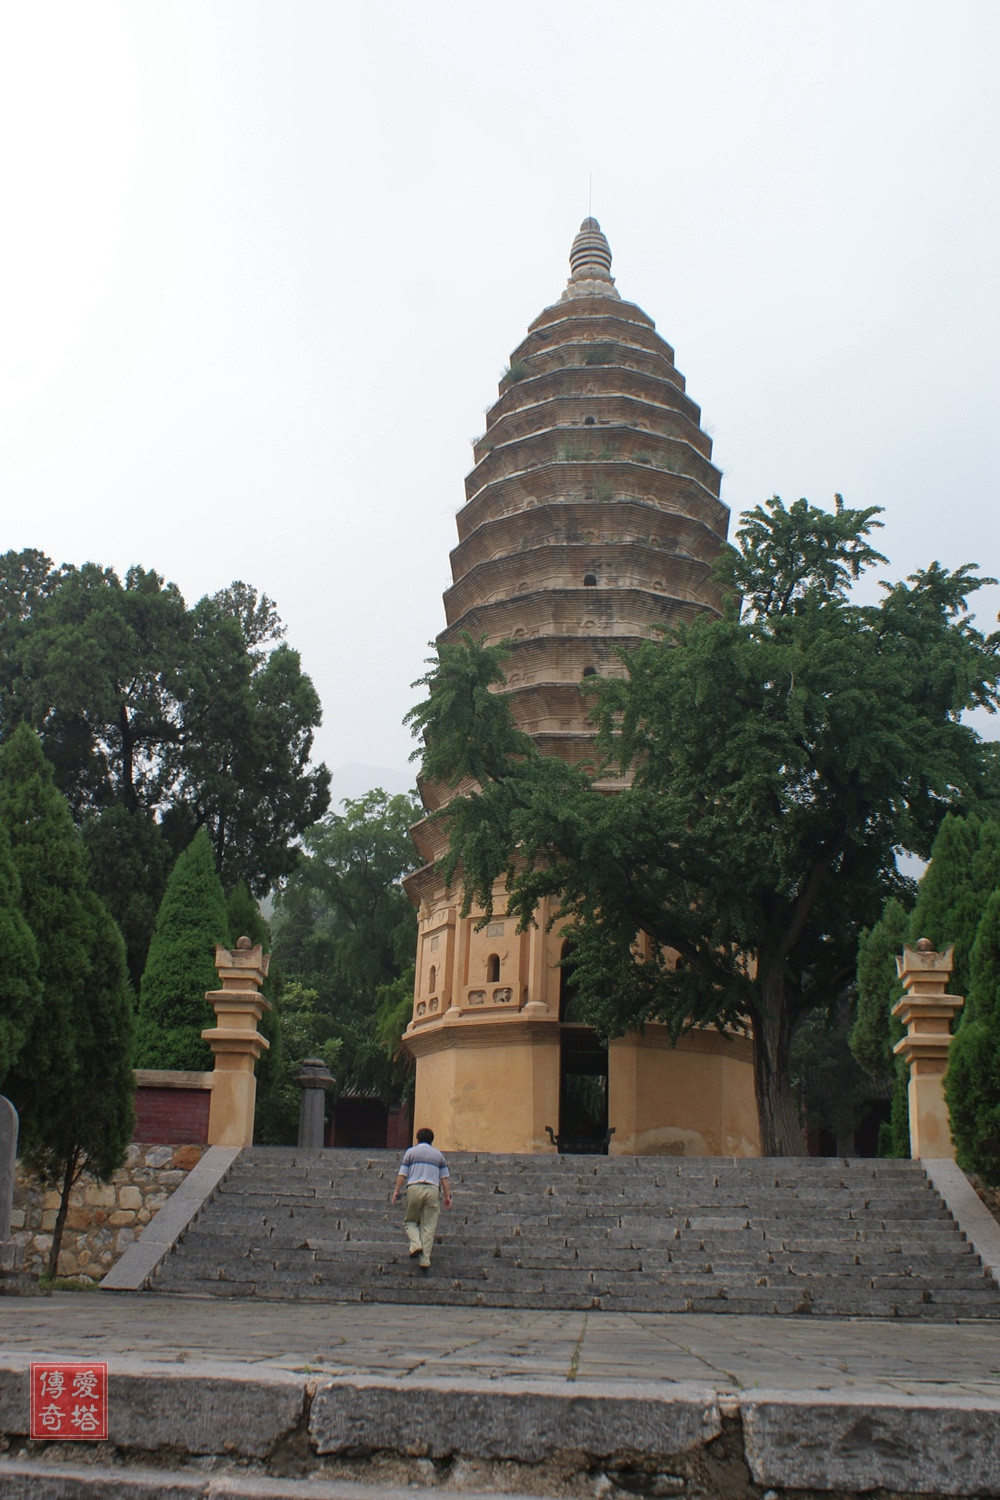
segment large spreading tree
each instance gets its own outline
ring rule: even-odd
[[[153,571],[133,566],[124,577],[92,563],[57,567],[37,549],[0,555],[0,739],[7,739],[21,721],[36,729],[91,854],[93,883],[123,930],[134,982],[141,974],[156,913],[172,863],[201,827],[206,830],[226,889],[243,881],[260,896],[294,867],[296,840],[329,806],[329,774],[325,766],[309,767],[313,733],[321,718],[318,695],[290,646],[271,600],[239,581],[189,608],[177,588]]]
[[[802,500],[786,508],[777,497],[748,513],[718,566],[728,601],[721,618],[707,613],[623,655],[623,677],[590,683],[603,766],[576,767],[543,755],[516,726],[502,692],[504,650],[470,640],[443,645],[424,682],[430,694],[411,716],[425,740],[424,773],[457,791],[440,814],[449,827],[448,877],[462,878],[466,897],[490,909],[495,881],[505,880],[510,908],[527,924],[543,894],[561,896],[561,917],[575,923],[574,976],[590,1020],[607,1036],[660,1019],[677,1035],[695,1024],[750,1028],[761,1140],[765,1154],[799,1153],[803,1139],[789,1083],[789,1051],[795,1027],[813,1010],[832,1009],[853,977],[859,933],[907,883],[896,868],[899,849],[926,857],[943,815],[979,788],[993,762],[963,713],[1000,702],[999,640],[976,629],[968,600],[985,582],[970,565],[951,572],[937,564],[884,588],[878,603],[855,603],[851,586],[883,558],[871,544],[878,508],[821,510]],[[613,796],[594,785],[612,770],[628,782]],[[635,946],[639,931],[651,939],[640,957]]]

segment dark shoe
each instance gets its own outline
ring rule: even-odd
[[[414,1246],[411,1246],[408,1253],[411,1259],[421,1254],[422,1253],[421,1248],[418,1244]]]

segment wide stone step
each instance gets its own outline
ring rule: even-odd
[[[900,1257],[931,1263],[973,1254],[970,1247],[953,1225],[933,1234],[898,1236],[893,1225],[889,1230],[810,1240],[797,1231],[791,1234],[748,1232],[730,1234],[679,1230],[668,1235],[639,1237],[607,1228],[577,1225],[571,1233],[558,1221],[543,1225],[462,1223],[453,1215],[442,1218],[437,1239],[485,1255],[504,1249],[539,1247],[547,1255],[641,1251],[660,1258],[695,1252],[760,1260],[772,1255],[802,1255],[830,1260]],[[252,1243],[272,1246],[310,1242],[350,1246],[402,1243],[402,1224],[396,1220],[345,1221],[328,1215],[266,1222],[245,1221],[233,1216],[212,1215],[210,1222],[202,1222],[198,1232],[229,1240],[234,1248]]]
[[[827,1269],[847,1261],[859,1264],[894,1264],[902,1260],[931,1270],[975,1258],[970,1246],[953,1230],[941,1237],[899,1240],[889,1235],[852,1236],[839,1242],[827,1239],[814,1244],[798,1236],[791,1238],[683,1234],[665,1239],[649,1238],[644,1241],[611,1233],[563,1235],[496,1232],[449,1224],[438,1240],[482,1259],[498,1254],[539,1253],[550,1259],[599,1259],[606,1263],[640,1255],[648,1261],[671,1261],[690,1254],[722,1261],[765,1263],[773,1259],[806,1259]],[[275,1226],[213,1221],[210,1233],[219,1240],[228,1242],[230,1254],[252,1245],[271,1249],[302,1244],[336,1247],[338,1253],[369,1252],[401,1244],[401,1230],[396,1224],[342,1225],[322,1220]]]
[[[909,1300],[893,1294],[869,1293],[861,1307],[856,1296],[844,1299],[812,1295],[800,1288],[752,1288],[736,1294],[720,1288],[707,1295],[695,1288],[661,1292],[653,1300],[645,1293],[612,1296],[582,1295],[569,1298],[564,1293],[543,1291],[519,1292],[475,1284],[431,1282],[411,1286],[355,1283],[345,1289],[318,1284],[229,1280],[202,1284],[186,1289],[188,1294],[322,1303],[367,1301],[408,1305],[478,1306],[515,1309],[594,1310],[649,1313],[703,1313],[870,1318],[950,1322],[961,1318],[996,1317],[996,1304],[960,1299]]]
[[[933,1263],[914,1262],[903,1257],[873,1258],[867,1261],[830,1258],[819,1264],[809,1255],[775,1257],[765,1262],[692,1253],[662,1259],[647,1255],[602,1257],[545,1255],[510,1246],[487,1257],[469,1254],[465,1247],[446,1240],[436,1247],[437,1260],[454,1272],[484,1277],[539,1272],[575,1279],[595,1275],[620,1280],[654,1281],[679,1276],[714,1276],[730,1280],[795,1278],[824,1279],[869,1283],[877,1279],[899,1283],[933,1281],[946,1275],[949,1287],[993,1285],[973,1255],[952,1261],[942,1258]],[[408,1258],[397,1240],[379,1246],[347,1247],[331,1241],[308,1241],[298,1245],[249,1245],[235,1249],[228,1238],[205,1236],[191,1241],[174,1252],[179,1260],[191,1266],[237,1266],[334,1268],[346,1276],[356,1275],[359,1268],[375,1264],[405,1264]]]
[[[463,1211],[483,1215],[520,1213],[539,1215],[574,1212],[608,1216],[619,1215],[654,1220],[665,1217],[715,1217],[728,1220],[785,1216],[807,1221],[817,1216],[831,1221],[853,1216],[896,1217],[916,1222],[948,1217],[934,1195],[892,1194],[859,1196],[845,1192],[834,1198],[781,1198],[763,1193],[727,1201],[705,1195],[634,1197],[622,1195],[538,1194],[472,1195],[453,1185],[454,1198]],[[294,1189],[262,1189],[258,1186],[226,1184],[220,1191],[219,1200],[241,1205],[251,1211],[265,1211],[278,1203],[290,1210],[311,1205],[335,1205],[355,1211],[385,1208],[389,1203],[389,1192],[347,1194],[317,1186],[299,1186]]]
[[[959,1239],[921,1248],[910,1244],[867,1241],[813,1248],[808,1242],[753,1244],[744,1239],[731,1241],[696,1239],[672,1241],[666,1244],[623,1245],[620,1240],[536,1240],[529,1237],[476,1236],[453,1230],[438,1237],[438,1244],[453,1253],[477,1259],[539,1257],[548,1262],[619,1264],[672,1264],[689,1258],[722,1264],[761,1266],[777,1262],[804,1263],[827,1272],[845,1265],[894,1268],[904,1263],[930,1272],[979,1262],[968,1244]],[[363,1235],[349,1232],[338,1233],[327,1225],[293,1234],[263,1233],[215,1225],[195,1238],[192,1243],[215,1243],[218,1254],[235,1255],[254,1249],[273,1255],[297,1247],[338,1256],[365,1255],[401,1248],[403,1235],[394,1227]]]
[[[939,1303],[942,1299],[971,1308],[987,1303],[995,1306],[995,1295],[982,1278],[959,1278],[943,1292],[933,1293],[916,1278],[852,1276],[818,1277],[805,1273],[732,1278],[706,1269],[699,1273],[689,1268],[652,1277],[636,1273],[606,1274],[594,1270],[572,1273],[545,1266],[512,1271],[467,1273],[439,1259],[435,1261],[436,1278],[456,1287],[524,1296],[542,1291],[565,1298],[566,1307],[587,1306],[594,1295],[612,1299],[632,1295],[645,1300],[650,1310],[657,1310],[664,1299],[695,1295],[763,1297],[765,1291],[786,1290],[801,1299],[805,1294],[818,1305],[849,1311],[866,1305],[872,1294],[888,1294],[892,1303]],[[207,1264],[192,1268],[189,1280],[209,1285],[239,1279],[276,1290],[306,1284],[353,1294],[356,1288],[413,1285],[413,1277],[401,1263],[355,1268],[319,1263],[303,1264],[281,1260],[273,1262],[248,1261],[238,1267]]]
[[[468,1176],[451,1173],[452,1186],[483,1197],[524,1196],[528,1193],[610,1197],[640,1197],[645,1194],[667,1197],[695,1197],[736,1200],[765,1195],[779,1197],[829,1199],[847,1192],[859,1196],[884,1196],[892,1194],[923,1196],[930,1190],[916,1179],[791,1181],[779,1185],[764,1179],[722,1182],[704,1178],[690,1179],[613,1176],[605,1178],[571,1179],[552,1173],[529,1180],[512,1175],[502,1183],[475,1173]],[[308,1191],[316,1188],[354,1193],[361,1191],[391,1190],[396,1178],[396,1170],[332,1175],[322,1169],[307,1173],[233,1171],[228,1184],[253,1184],[262,1190]]]

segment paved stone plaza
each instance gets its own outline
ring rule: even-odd
[[[785,1490],[851,1496],[875,1488],[894,1494],[1000,1494],[1000,1324],[985,1322],[924,1326],[898,1321],[657,1314],[224,1301],[134,1293],[57,1295],[0,1299],[0,1408],[8,1447],[0,1462],[0,1500],[10,1496],[300,1496],[304,1500],[392,1493],[417,1485],[469,1496],[484,1493],[609,1497],[636,1494],[747,1497]],[[27,1370],[32,1358],[105,1358],[111,1368],[111,1445],[26,1444]]]
[[[688,1382],[706,1383],[718,1392],[757,1389],[870,1391],[888,1394],[1000,1397],[1000,1323],[914,1326],[904,1322],[698,1315],[670,1315],[370,1305],[220,1302],[142,1293],[117,1295],[57,1293],[47,1297],[0,1299],[0,1356],[7,1367],[20,1356],[127,1357],[174,1365],[200,1360],[357,1376],[386,1375],[417,1381],[426,1377]]]

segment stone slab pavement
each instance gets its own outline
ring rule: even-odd
[[[178,1297],[144,1293],[60,1293],[45,1296],[0,1298],[0,1358],[131,1358],[180,1366],[190,1361],[270,1367],[333,1376],[392,1376],[407,1382],[429,1377],[516,1380],[697,1382],[721,1393],[754,1390],[878,1392],[891,1395],[1000,1398],[1000,1325],[980,1321],[915,1326],[899,1321],[460,1308],[427,1308],[373,1304],[306,1304]]]
[[[41,1500],[151,1500],[288,1494],[289,1500],[348,1500],[341,1480],[361,1480],[357,1498],[409,1486],[447,1488],[461,1495],[532,1493],[592,1500],[636,1493],[746,1497],[791,1490],[857,1496],[876,1488],[901,1496],[1000,1496],[1000,1323],[913,1324],[886,1321],[293,1303],[203,1299],[125,1292],[0,1298],[0,1449],[0,1500],[31,1493]],[[28,1367],[32,1359],[106,1359],[111,1381],[111,1449],[80,1454],[80,1446],[26,1442]],[[148,1475],[138,1467],[151,1460],[161,1467]]]

